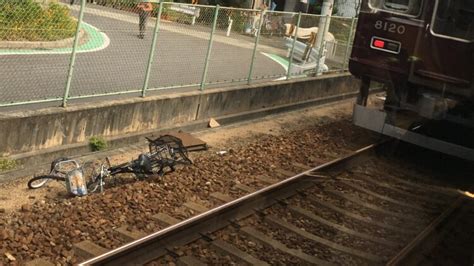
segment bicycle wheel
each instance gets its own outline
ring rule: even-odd
[[[29,180],[28,183],[28,188],[32,189],[36,189],[41,187],[45,185],[49,180],[66,181],[66,179],[65,177],[50,175],[39,175],[41,176],[36,176]]]
[[[59,158],[58,158],[51,162],[50,171],[50,172],[54,171],[57,164],[61,162],[70,160],[70,158],[66,157],[61,157]]]
[[[98,176],[96,176],[88,182],[87,182],[86,186],[87,186],[88,193],[92,193],[96,192],[99,187],[100,189],[103,184],[102,178],[99,174]]]

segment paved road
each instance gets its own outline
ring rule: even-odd
[[[81,53],[77,55],[70,95],[77,96],[122,91],[138,90],[142,89],[151,41],[151,28],[148,29],[148,35],[142,40],[137,38],[137,15],[91,6],[87,10],[83,21],[97,28],[108,36],[110,43],[106,48],[98,51]],[[0,103],[24,101],[52,98],[59,98],[63,96],[70,56],[69,54],[42,54],[0,55]],[[175,24],[163,22],[163,29],[160,33],[157,46],[155,61],[151,70],[150,88],[156,88],[177,85],[198,84],[201,79],[208,43],[209,29],[205,32],[201,32],[205,27]],[[240,38],[236,37],[225,39],[221,30],[214,43],[209,66],[208,82],[226,81],[247,78],[253,46],[252,39],[243,36]],[[281,65],[258,52],[255,67],[254,76],[265,76],[285,73]],[[150,21],[150,26],[154,23]]]

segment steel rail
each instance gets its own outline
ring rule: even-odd
[[[313,168],[274,184],[227,203],[149,235],[81,263],[78,265],[132,265],[143,264],[166,254],[169,249],[177,245],[183,245],[202,237],[203,233],[208,233],[210,230],[215,231],[229,225],[233,220],[240,219],[254,213],[256,208],[260,208],[269,206],[280,200],[295,194],[296,190],[301,188],[301,182],[310,186],[318,172],[340,170],[361,162],[365,160],[388,141],[384,141],[379,143],[369,145],[350,154]]]
[[[406,265],[410,259],[418,254],[421,247],[441,229],[442,230],[443,225],[449,218],[453,216],[456,211],[460,209],[467,200],[467,199],[464,195],[460,195],[438,216],[414,238],[399,252],[386,264],[387,266],[402,265]]]

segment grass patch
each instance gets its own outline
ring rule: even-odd
[[[69,38],[74,36],[76,30],[77,22],[70,16],[68,7],[62,6],[56,3],[52,3],[48,6],[44,7],[32,0],[0,0],[0,40],[7,41],[54,41]]]
[[[0,158],[0,171],[4,171],[14,169],[17,165],[16,161],[14,160],[9,159],[5,158]]]
[[[106,141],[106,140],[101,137],[94,136],[89,139],[89,145],[92,151],[100,151],[105,149],[109,146],[108,145]]]

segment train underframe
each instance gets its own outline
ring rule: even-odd
[[[371,83],[371,78],[362,77],[360,91],[353,112],[353,119],[355,125],[410,143],[432,150],[437,151],[474,162],[474,101],[468,97],[457,97],[446,92],[439,92],[429,88],[425,88],[413,84],[393,85],[393,83],[384,83],[386,95],[382,104],[378,106],[369,104],[369,90]]]

